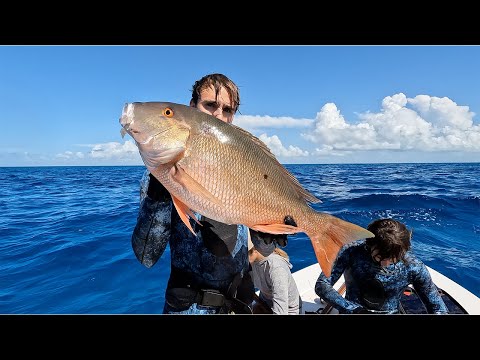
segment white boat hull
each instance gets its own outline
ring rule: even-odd
[[[320,299],[314,290],[316,281],[321,271],[319,264],[315,263],[292,274],[295,280],[301,297],[303,302],[302,313],[318,313],[328,305]],[[433,281],[437,287],[441,289],[455,299],[456,302],[469,314],[476,315],[480,315],[480,298],[475,295],[457,283],[433,269],[427,266]],[[337,291],[344,282],[343,275],[334,286]],[[334,308],[329,314],[339,314]]]

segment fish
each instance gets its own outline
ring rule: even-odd
[[[128,133],[135,142],[146,168],[170,193],[175,207],[185,225],[195,234],[190,224],[189,217],[195,220],[194,211],[224,224],[242,224],[256,231],[274,234],[293,234],[304,232],[310,239],[319,265],[326,276],[330,276],[332,265],[341,247],[357,239],[375,237],[372,233],[360,226],[326,213],[315,210],[310,204],[322,202],[303,187],[293,174],[288,171],[262,141],[249,132],[235,125],[224,122],[193,107],[171,102],[150,101],[125,103],[119,121],[122,127],[121,132],[122,138]],[[292,216],[297,226],[284,224],[285,216]]]

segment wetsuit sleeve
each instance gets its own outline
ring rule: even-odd
[[[448,310],[436,287],[426,266],[420,261],[416,261],[412,266],[412,284],[421,299],[425,305],[427,309],[428,313],[435,314],[447,314]]]
[[[165,251],[171,232],[171,222],[172,200],[167,190],[151,175],[146,171],[141,181],[140,199],[140,206],[136,225],[133,232],[131,240],[132,248],[138,261],[145,266],[149,268],[154,265]]]
[[[345,271],[349,263],[349,252],[341,249],[332,268],[330,277],[326,277],[322,271],[320,274],[315,285],[315,293],[334,307],[340,312],[347,313],[355,313],[355,310],[362,309],[361,305],[345,299],[333,286]]]
[[[270,275],[272,282],[272,294],[273,300],[272,310],[274,314],[278,314],[287,315],[289,307],[288,305],[289,293],[289,279],[290,275],[288,270],[281,267],[276,267],[271,269]]]

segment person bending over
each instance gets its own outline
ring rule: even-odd
[[[343,314],[362,313],[376,313],[395,314],[400,312],[400,299],[406,286],[412,285],[427,308],[428,313],[443,314],[449,313],[447,308],[430,276],[428,269],[411,251],[411,233],[404,224],[392,219],[377,219],[368,225],[367,229],[373,233],[375,237],[355,241],[342,247],[337,256],[332,269],[330,277],[326,277],[322,271],[317,280],[315,286],[315,293]],[[345,298],[336,291],[333,286],[343,273],[346,287]]]

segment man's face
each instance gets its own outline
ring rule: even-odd
[[[228,92],[221,86],[218,96],[217,100],[215,94],[215,90],[212,86],[202,90],[200,94],[196,108],[205,113],[212,115],[221,120],[228,123],[232,123],[234,116],[234,109],[232,105]],[[190,106],[196,107],[191,101]]]

